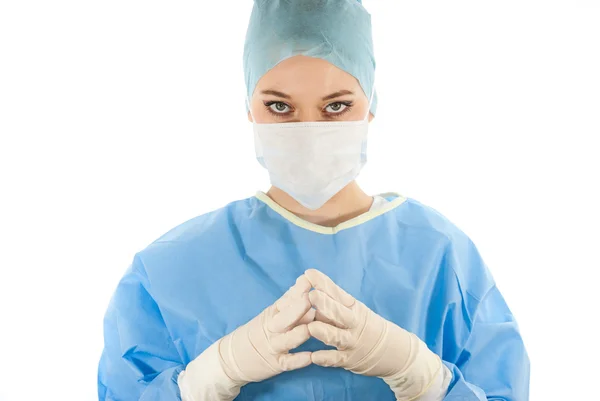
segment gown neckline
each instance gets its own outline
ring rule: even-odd
[[[397,193],[387,193],[378,195],[385,198],[393,197],[394,199],[384,206],[367,212],[361,215],[340,224],[334,227],[328,227],[309,222],[300,218],[282,207],[274,201],[262,191],[258,191],[255,195],[257,199],[265,204],[289,222],[301,228],[321,234],[330,235],[334,235],[341,231],[358,226],[367,222],[398,207],[405,202],[407,198]]]

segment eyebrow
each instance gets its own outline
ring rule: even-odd
[[[341,90],[324,97],[321,99],[324,101],[340,97],[346,95],[354,95],[354,92],[347,90]],[[260,93],[267,95],[271,95],[282,98],[287,99],[291,99],[291,96],[288,95],[282,92],[274,90],[264,90]]]
[[[282,92],[277,91],[273,90],[264,90],[260,93],[267,95],[271,95],[282,98],[287,99],[291,99],[291,96],[288,95]]]
[[[340,97],[346,95],[354,95],[354,92],[347,90],[341,90],[337,92],[336,92],[322,98],[323,102],[324,101]]]

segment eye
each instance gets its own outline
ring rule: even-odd
[[[286,103],[280,102],[269,102],[267,105],[270,109],[273,112],[277,114],[285,114],[289,112],[290,112],[290,108]]]
[[[328,105],[325,109],[326,112],[334,114],[340,113],[346,110],[349,106],[348,104],[341,102],[336,102]]]

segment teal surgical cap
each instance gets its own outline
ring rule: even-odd
[[[247,32],[244,53],[244,66],[247,95],[250,99],[260,78],[279,63],[290,57],[301,55],[323,59],[352,75],[358,80],[367,98],[372,96],[371,113],[375,115],[377,99],[374,89],[375,60],[374,56],[370,15],[363,6],[360,0],[255,0]]]

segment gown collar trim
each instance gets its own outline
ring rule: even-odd
[[[293,224],[304,229],[318,233],[328,235],[334,235],[341,231],[358,226],[371,220],[389,211],[394,209],[404,203],[408,199],[396,193],[386,193],[379,195],[385,198],[392,197],[396,197],[382,207],[372,211],[367,212],[361,215],[347,221],[335,227],[327,227],[312,223],[304,220],[290,212],[279,205],[264,193],[260,191],[256,193],[256,198],[261,201],[284,218]]]

